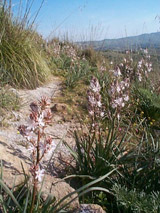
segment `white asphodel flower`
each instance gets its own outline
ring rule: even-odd
[[[57,146],[55,142],[54,143],[53,139],[51,144],[47,144],[47,148],[46,146],[47,150],[47,155],[50,157],[55,150]]]
[[[43,127],[44,125],[45,127],[45,124],[43,120],[43,115],[40,115],[38,119],[38,122],[39,126]]]
[[[28,151],[32,153],[35,149],[36,150],[35,146],[34,146],[31,144],[30,144],[27,149],[28,149]]]
[[[41,182],[44,175],[44,171],[46,170],[42,169],[38,168],[38,170],[34,173],[36,173],[36,177],[35,178],[39,181],[37,182]]]
[[[142,79],[142,75],[140,73],[138,76],[138,79],[141,83]]]
[[[98,107],[101,107],[102,105],[101,101],[98,101],[97,104]]]
[[[129,101],[129,96],[127,95],[125,95],[124,98],[125,101]]]
[[[123,59],[126,64],[127,60],[127,59],[125,58]]]
[[[98,80],[94,81],[96,82],[92,82],[91,80],[90,84],[90,88],[94,93],[95,91],[95,93],[100,91],[101,88],[99,84]]]
[[[104,112],[101,112],[100,115],[102,118],[104,116]]]
[[[116,86],[118,87],[116,89],[119,94],[121,90],[120,86]]]
[[[95,105],[96,103],[95,97],[93,96],[88,96],[89,102],[92,104],[90,105]]]
[[[125,103],[124,105],[123,98],[119,97],[121,98],[116,99],[115,102],[118,106],[124,107]]]
[[[117,104],[116,103],[112,103],[112,107],[114,110],[117,106]]]
[[[113,70],[113,74],[117,77],[120,77],[122,75],[119,67],[117,67],[116,70]]]
[[[147,54],[148,54],[148,49],[146,49],[148,48],[144,49],[144,53]]]
[[[92,117],[94,115],[94,111],[93,110],[89,110],[89,113]]]

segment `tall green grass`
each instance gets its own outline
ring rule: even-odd
[[[30,8],[25,11],[23,17],[15,17],[12,12],[12,0],[7,5],[7,1],[4,0],[0,9],[0,81],[14,86],[30,88],[34,88],[38,86],[47,79],[47,77],[50,73],[50,71],[46,61],[45,54],[43,48],[44,42],[42,38],[32,29],[33,23],[29,24],[29,20],[28,13]]]

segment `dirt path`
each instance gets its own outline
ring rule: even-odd
[[[22,136],[18,134],[17,129],[19,125],[24,124],[26,123],[29,113],[29,105],[32,101],[36,101],[40,99],[42,96],[46,96],[52,99],[52,98],[60,95],[61,93],[61,81],[58,77],[54,77],[49,83],[43,86],[33,90],[14,90],[13,88],[14,93],[15,91],[21,99],[22,106],[18,112],[12,112],[10,117],[7,122],[8,122],[9,126],[6,128],[1,128],[0,133],[0,141],[1,141],[5,142],[8,147],[19,157],[23,159],[27,162],[30,162],[30,153],[29,155],[27,148],[26,150],[26,145]],[[64,155],[66,159],[69,154],[65,147],[61,144],[62,139],[64,138],[70,143],[74,142],[73,141],[72,137],[68,134],[67,135],[68,130],[72,128],[74,125],[72,121],[64,122],[63,123],[62,118],[61,116],[56,114],[57,113],[53,113],[53,121],[51,125],[46,130],[47,133],[51,135],[54,139],[56,144],[59,144],[57,153],[54,157],[54,163],[52,163],[52,168],[49,169],[54,171],[51,172],[56,175],[60,172],[60,168],[62,168],[62,163],[57,159],[59,159],[58,155]],[[54,103],[52,103],[53,107]]]

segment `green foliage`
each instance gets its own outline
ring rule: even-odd
[[[147,89],[142,88],[138,88],[133,92],[135,92],[134,96],[136,97],[134,98],[138,100],[137,105],[139,113],[141,113],[141,116],[142,114],[144,118],[146,118],[149,124],[155,125],[154,121],[155,122],[157,122],[156,125],[158,127],[160,123],[160,95],[156,94],[155,92],[150,90],[149,88]]]
[[[73,155],[76,159],[77,166],[75,172],[86,175],[89,175],[93,177],[98,177],[113,169],[116,165],[117,161],[117,157],[119,156],[120,152],[122,152],[123,148],[121,147],[122,143],[116,144],[116,136],[112,129],[111,131],[107,134],[109,135],[104,136],[100,133],[99,138],[95,135],[96,133],[85,135],[79,135],[78,132],[75,132],[76,145],[77,149],[77,153],[73,153],[75,154]],[[114,153],[113,155],[113,151],[114,149]]]
[[[160,212],[160,193],[152,191],[150,194],[146,194],[145,192],[141,191],[140,192],[136,190],[128,190],[126,187],[122,186],[116,184],[115,186],[114,184],[113,190],[115,193],[118,205],[121,205],[123,208],[123,212],[130,213],[128,212],[139,213],[156,213]]]
[[[35,213],[39,212],[46,213],[44,212],[50,213],[67,212],[70,210],[65,210],[70,203],[77,198],[76,196],[69,201],[65,200],[78,192],[79,197],[83,196],[83,195],[92,191],[103,191],[107,193],[112,194],[109,190],[101,187],[93,187],[95,184],[109,177],[114,171],[115,170],[113,170],[101,177],[97,179],[96,179],[89,183],[74,191],[63,197],[60,201],[56,202],[55,198],[54,198],[50,195],[49,194],[45,201],[42,198],[42,193],[41,189],[38,191],[35,204],[32,212],[31,207],[31,202],[33,194],[32,187],[29,187],[29,181],[28,177],[24,172],[24,179],[25,179],[24,183],[20,184],[19,187],[18,187],[13,184],[11,191],[3,181],[3,168],[2,163],[1,161],[0,182],[0,189],[1,193],[0,198],[0,210],[11,213],[15,212],[19,212],[19,213],[23,212]]]
[[[160,158],[159,160],[160,152],[160,142],[159,138],[156,138],[156,136],[152,136],[149,129],[145,128],[142,136],[139,140],[139,143],[136,143],[136,146],[129,151],[124,158],[122,162],[122,166],[119,171],[120,171],[121,175],[118,179],[119,183],[126,186],[129,190],[136,189],[140,191],[145,191],[146,193],[150,193],[153,191],[160,191],[160,184],[159,180],[160,170]]]
[[[20,107],[20,100],[18,96],[13,92],[8,89],[2,88],[0,90],[0,108],[3,108],[7,110],[18,110]]]
[[[115,125],[112,119],[110,124],[105,122],[97,131],[93,131],[94,128],[86,129],[83,131],[75,131],[76,151],[74,151],[68,146],[74,159],[76,162],[76,166],[73,172],[79,175],[84,175],[83,180],[78,183],[85,184],[91,180],[89,179],[100,177],[114,168],[116,168],[115,172],[108,178],[98,183],[98,186],[109,189],[115,196],[105,193],[93,192],[83,199],[85,202],[89,202],[97,203],[110,212],[134,212],[132,208],[124,209],[124,206],[120,203],[118,198],[119,194],[115,194],[111,189],[116,183],[126,187],[127,190],[132,191],[144,192],[146,197],[152,197],[152,192],[160,192],[160,187],[159,180],[160,162],[159,158],[160,154],[160,140],[154,135],[154,136],[150,133],[150,129],[141,122],[139,128],[143,127],[143,131],[137,135],[134,136],[129,126],[125,133],[119,132],[119,126]],[[106,129],[107,124],[107,131],[103,131]],[[142,212],[137,210],[136,212]],[[140,200],[140,205],[142,205]]]
[[[30,212],[32,195],[32,191],[27,184],[27,181],[26,183],[22,183],[19,187],[14,187],[10,190],[4,182],[0,178],[0,185],[2,189],[2,192],[0,202],[2,206],[2,210],[5,212],[10,212],[8,213],[15,212]],[[50,208],[54,205],[55,202],[55,198],[54,198],[50,195],[46,198],[45,203],[43,200],[41,196],[41,192],[40,191],[37,195],[37,197],[33,212],[49,212]]]
[[[0,81],[12,85],[20,87],[34,88],[41,84],[41,83],[45,81],[50,72],[50,71],[46,62],[43,51],[43,50],[39,48],[43,45],[43,41],[38,34],[35,33],[30,27],[31,26],[26,26],[27,20],[28,17],[24,15],[26,19],[25,23],[23,18],[19,20],[13,17],[11,9],[12,9],[12,2],[10,2],[8,6],[5,0],[3,5],[0,9],[0,59],[1,63],[0,74]]]
[[[118,168],[121,166],[121,159],[123,159],[126,150],[125,141],[127,141],[127,131],[120,136],[118,129],[119,129],[119,126],[116,126],[116,117],[115,121],[108,123],[108,128],[106,131],[106,124],[102,127],[97,130],[91,125],[89,129],[85,128],[81,130],[74,132],[76,145],[76,150],[71,149],[67,143],[65,143],[70,150],[71,154],[76,162],[76,166],[72,172],[73,173],[78,175],[79,181],[83,186],[91,180],[89,179],[96,179],[110,172],[114,169],[114,172],[110,176],[110,177],[96,184],[96,186],[105,188],[106,189],[111,189],[113,183],[117,181],[116,177],[118,176],[119,170]],[[107,209],[111,209],[112,205],[116,205],[113,208],[116,213],[117,209],[116,203],[113,195],[103,192],[102,194],[98,192],[91,192],[87,197],[83,198],[83,200],[90,203],[91,202],[100,204],[103,208]],[[80,178],[79,175],[83,175],[83,179]]]
[[[79,81],[84,79],[85,77],[85,80],[89,78],[91,74],[91,69],[88,63],[86,62],[80,62],[80,63],[75,65],[72,67],[68,69],[67,70],[65,76],[66,79],[65,84],[67,87],[72,88],[76,86],[78,82]]]
[[[82,51],[81,55],[85,57],[93,67],[97,66],[97,64],[100,60],[101,62],[103,58],[102,55],[98,52],[96,52],[92,47],[88,47],[90,48],[87,48],[83,50]]]

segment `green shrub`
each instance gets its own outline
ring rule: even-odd
[[[152,191],[150,194],[146,194],[146,193],[142,191],[132,190],[128,190],[126,187],[122,186],[116,184],[115,186],[114,184],[113,190],[115,193],[115,194],[119,208],[121,207],[123,210],[123,212],[129,213],[156,213],[160,212],[160,193]]]
[[[151,126],[156,126],[154,127],[159,128],[160,120],[160,95],[158,95],[150,90],[151,89],[138,88],[133,92],[135,93],[134,96],[135,100],[138,100],[137,104],[139,115],[140,113],[142,117],[147,119],[148,124],[151,124]]]
[[[135,144],[133,148],[128,151],[128,152],[121,161],[121,165],[120,170],[119,170],[121,174],[118,178],[118,180],[120,184],[125,186],[130,190],[131,190],[135,189],[139,191],[143,191],[149,194],[153,191],[160,191],[160,183],[159,179],[160,173],[160,142],[159,138],[155,136],[153,137],[150,132],[150,129],[146,128],[145,128],[142,136],[139,140],[137,137],[137,143],[135,140]]]

